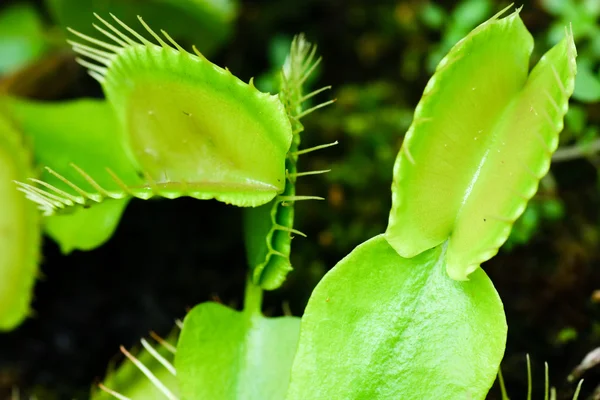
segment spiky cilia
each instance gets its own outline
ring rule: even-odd
[[[330,86],[323,87],[307,94],[304,93],[309,79],[320,63],[321,58],[316,56],[317,47],[306,41],[303,35],[297,35],[292,42],[290,52],[282,69],[280,77],[281,89],[279,96],[285,106],[293,128],[293,138],[291,147],[286,159],[286,184],[284,192],[267,205],[245,210],[246,234],[247,251],[253,282],[264,289],[271,290],[278,288],[284,281],[288,272],[292,269],[290,261],[291,239],[294,234],[305,236],[302,232],[293,229],[294,215],[294,202],[300,200],[323,199],[316,196],[296,196],[295,182],[298,177],[325,173],[329,170],[297,172],[297,164],[299,155],[338,144],[336,142],[307,149],[298,150],[300,143],[300,135],[304,130],[301,119],[314,111],[331,104],[333,100],[326,101],[308,108],[304,105],[311,99],[322,92],[328,90]]]

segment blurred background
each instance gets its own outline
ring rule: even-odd
[[[425,84],[445,52],[473,28],[509,4],[504,1],[489,0],[437,1],[282,0],[276,1],[196,0],[57,0],[35,1],[2,0],[0,7],[0,92],[47,101],[103,96],[99,86],[76,62],[66,42],[66,25],[91,34],[92,10],[106,16],[110,11],[135,26],[134,15],[141,14],[152,27],[165,29],[189,50],[194,42],[216,65],[225,66],[246,82],[253,76],[262,90],[275,92],[277,71],[283,61],[293,35],[303,31],[324,58],[313,84],[334,86],[330,96],[338,102],[307,117],[302,146],[308,147],[338,140],[340,145],[301,157],[300,170],[333,169],[330,173],[300,180],[298,194],[325,196],[326,202],[302,202],[297,205],[296,227],[310,236],[293,240],[292,262],[295,268],[281,290],[266,294],[265,313],[280,316],[284,309],[300,316],[313,287],[328,270],[360,243],[385,230],[391,201],[392,165]],[[41,271],[35,292],[35,315],[13,332],[0,334],[0,399],[9,398],[13,386],[40,399],[87,399],[90,386],[102,379],[109,363],[119,362],[118,345],[131,346],[151,330],[165,336],[189,308],[200,302],[216,299],[232,306],[240,306],[246,270],[240,210],[213,201],[182,200],[131,201],[113,238],[98,250],[62,255],[57,245],[45,238]],[[600,182],[598,172],[600,165],[600,0],[539,0],[524,2],[521,16],[536,40],[532,65],[564,35],[565,25],[572,24],[579,55],[576,87],[553,166],[498,256],[484,265],[505,304],[509,328],[507,349],[502,369],[511,398],[525,398],[527,383],[525,355],[530,353],[533,369],[534,393],[543,394],[544,362],[549,362],[551,383],[557,387],[560,399],[571,399],[576,385],[566,378],[588,353],[600,345]],[[591,399],[600,381],[600,367],[584,372],[583,398]],[[500,390],[495,386],[487,398],[500,399]]]

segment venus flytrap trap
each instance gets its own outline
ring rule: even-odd
[[[528,201],[536,193],[540,179],[548,172],[552,154],[558,146],[558,138],[568,106],[568,100],[573,91],[575,71],[575,49],[571,33],[543,57],[528,76],[529,57],[533,48],[533,40],[516,12],[501,21],[494,18],[477,28],[454,48],[440,63],[436,73],[426,86],[423,97],[415,112],[415,119],[407,134],[394,169],[393,202],[386,238],[402,257],[411,257],[448,240],[448,273],[452,278],[463,280],[483,262],[493,257],[509,235],[512,224],[522,214]],[[447,105],[451,103],[457,104],[456,109]]]
[[[295,183],[297,178],[307,176],[325,173],[329,170],[297,172],[297,163],[299,155],[333,146],[336,142],[298,151],[301,133],[304,129],[300,121],[305,116],[318,109],[331,104],[333,100],[320,103],[308,109],[302,105],[320,93],[331,88],[326,86],[307,94],[302,92],[307,80],[320,63],[321,58],[316,58],[316,47],[309,44],[301,34],[292,41],[290,53],[282,69],[280,80],[281,90],[279,96],[285,107],[293,128],[293,140],[286,159],[286,184],[284,192],[267,205],[245,210],[245,236],[248,260],[250,266],[252,282],[267,290],[277,289],[284,281],[288,272],[292,269],[289,258],[291,249],[292,234],[306,236],[293,228],[294,214],[293,202],[301,200],[323,199],[315,196],[296,196]]]
[[[113,137],[132,165],[131,173],[121,175],[107,167],[95,177],[74,165],[74,172],[87,182],[83,188],[57,172],[53,174],[63,181],[62,187],[50,186],[44,192],[30,191],[31,197],[38,198],[47,215],[62,209],[80,205],[87,206],[107,200],[134,197],[146,199],[156,195],[168,198],[187,196],[203,199],[214,199],[239,206],[258,206],[272,200],[285,186],[285,157],[292,141],[290,122],[278,97],[259,92],[252,84],[245,84],[229,72],[209,62],[197,50],[195,54],[187,53],[164,31],[164,40],[140,19],[141,23],[160,45],[155,45],[113,16],[121,30],[97,16],[105,28],[96,28],[116,44],[111,44],[73,31],[89,45],[72,41],[73,49],[94,62],[78,59],[101,84],[120,124]],[[239,140],[243,134],[248,140]],[[50,198],[53,207],[47,207]]]

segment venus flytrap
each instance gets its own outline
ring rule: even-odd
[[[314,290],[303,316],[299,347],[294,361],[288,399],[363,398],[403,398],[483,399],[491,386],[504,352],[507,328],[502,304],[491,282],[478,265],[493,256],[506,239],[514,222],[536,191],[539,180],[547,172],[573,89],[576,53],[571,32],[544,56],[533,70],[527,74],[532,41],[517,12],[502,19],[497,15],[477,28],[457,44],[441,62],[426,88],[395,165],[392,189],[393,203],[387,232],[363,243],[329,272]]]
[[[123,350],[129,360],[100,388],[117,399],[146,399],[150,393],[169,399],[421,399],[483,399],[494,381],[504,351],[507,327],[501,299],[480,264],[495,255],[547,171],[573,88],[576,52],[571,31],[527,73],[533,43],[517,12],[499,18],[508,8],[475,29],[448,53],[427,86],[394,167],[393,199],[387,231],[363,243],[327,273],[312,294],[301,321],[296,317],[265,318],[261,312],[262,290],[279,288],[290,268],[291,234],[302,234],[293,228],[293,206],[297,201],[314,197],[295,194],[295,178],[320,171],[297,173],[297,156],[314,149],[298,150],[302,117],[330,102],[311,107],[301,104],[326,88],[307,94],[303,84],[316,66],[314,49],[300,37],[295,39],[283,71],[279,97],[262,94],[202,57],[185,52],[167,33],[160,36],[139,19],[158,45],[152,43],[116,18],[114,25],[100,18],[99,31],[114,43],[75,33],[87,43],[73,42],[73,49],[94,62],[79,60],[104,87],[108,104],[114,111],[115,128],[108,140],[115,156],[103,154],[50,168],[47,174],[20,187],[50,215],[131,198],[190,196],[215,199],[240,206],[251,206],[244,219],[250,272],[242,312],[211,302],[198,305],[184,319],[177,343],[161,344],[159,351],[142,341],[143,350],[137,357]]]
[[[152,43],[113,16],[122,31],[98,16],[105,28],[97,27],[113,44],[75,32],[85,43],[71,42],[75,51],[94,62],[78,59],[102,85],[119,123],[113,138],[133,167],[123,175],[108,166],[109,160],[97,160],[105,171],[93,175],[74,165],[69,176],[79,176],[80,185],[57,171],[52,173],[62,181],[62,185],[52,185],[41,192],[30,185],[23,185],[32,199],[37,199],[47,215],[65,208],[87,206],[109,200],[135,197],[145,199],[155,196],[170,198],[189,196],[201,199],[214,199],[238,206],[258,206],[271,200],[285,188],[285,158],[292,141],[291,127],[283,106],[277,97],[259,92],[252,84],[245,84],[228,71],[211,63],[197,51],[193,54],[186,52],[163,31],[164,40],[140,19],[141,23],[160,45]]]
[[[289,257],[291,234],[299,233],[292,228],[294,202],[314,198],[314,196],[295,196],[295,177],[314,173],[297,173],[296,164],[299,155],[312,149],[298,150],[299,136],[303,128],[299,121],[305,115],[330,103],[330,101],[306,108],[301,104],[326,89],[320,89],[305,95],[305,82],[317,65],[316,49],[300,35],[293,40],[288,58],[283,68],[281,79],[282,90],[279,95],[287,111],[294,130],[294,139],[286,160],[286,189],[270,203],[249,212],[245,227],[249,243],[250,268],[243,311],[236,311],[218,303],[210,302],[198,305],[186,315],[177,344],[174,361],[165,369],[176,372],[176,384],[165,384],[157,375],[165,373],[163,364],[156,364],[157,357],[143,351],[139,357],[130,357],[123,367],[124,372],[118,370],[100,387],[104,392],[120,399],[142,399],[147,393],[159,391],[167,399],[183,398],[188,399],[208,398],[223,399],[284,399],[288,387],[290,371],[298,340],[300,321],[298,317],[265,318],[262,314],[262,291],[281,284],[289,268]],[[133,366],[143,373],[130,381],[135,390],[128,388],[119,377],[130,376]],[[252,263],[254,253],[262,255],[253,259],[265,263],[258,266]],[[104,398],[104,394],[98,392],[95,398]]]
[[[257,206],[269,202],[285,189],[286,172],[285,165],[292,139],[291,124],[279,97],[259,92],[252,84],[243,83],[229,72],[211,63],[196,49],[194,55],[184,51],[166,32],[163,39],[139,19],[148,32],[161,45],[155,45],[114,17],[116,23],[126,34],[98,16],[103,27],[95,26],[112,44],[75,32],[86,43],[72,42],[73,49],[92,61],[80,60],[102,84],[108,101],[84,100],[62,103],[39,103],[3,97],[0,102],[9,120],[15,123],[16,136],[26,138],[33,148],[34,160],[28,168],[20,167],[18,175],[5,176],[9,187],[15,181],[28,198],[36,202],[44,215],[45,230],[57,240],[64,252],[79,249],[87,250],[97,247],[111,236],[129,199],[138,198],[191,196],[200,199],[215,199],[240,206]],[[7,287],[0,290],[0,295],[28,304],[36,272],[24,259],[10,259],[0,273]],[[6,306],[11,322],[1,329],[11,329],[26,316],[27,310],[8,300],[0,302],[2,308]],[[15,234],[16,241],[3,241],[8,248],[31,248],[33,241]],[[44,168],[39,174],[32,169],[34,162]],[[14,202],[7,197],[7,211]],[[39,234],[40,226],[27,232]]]
[[[478,27],[449,52],[426,87],[422,99],[416,109],[414,121],[407,134],[394,168],[393,203],[386,238],[401,256],[409,258],[448,240],[448,273],[452,278],[463,280],[483,262],[493,257],[507,238],[513,223],[523,212],[528,201],[536,193],[540,179],[548,172],[552,154],[558,146],[558,137],[574,86],[576,52],[571,33],[544,56],[528,76],[529,57],[533,48],[533,39],[515,12],[502,20],[494,18]],[[456,107],[447,107],[452,102]]]
[[[221,184],[222,173],[213,182],[179,181],[174,186],[171,179],[156,179],[151,173],[147,175],[128,156],[130,149],[123,143],[120,124],[108,103],[89,100],[61,103],[39,103],[8,98],[3,92],[0,101],[3,136],[0,148],[5,166],[0,185],[5,188],[1,207],[3,212],[0,241],[3,255],[0,268],[0,330],[14,329],[29,313],[29,305],[37,270],[41,228],[57,241],[65,254],[75,249],[90,250],[104,243],[112,234],[130,197],[149,198],[157,192],[166,197],[188,194],[203,198],[211,197],[206,186],[214,186],[215,196],[226,197],[221,191],[243,192],[245,183],[255,195],[247,200],[248,204],[266,202],[283,188],[283,172],[278,172],[282,177],[269,176],[266,183],[260,173],[277,163],[282,165],[291,135],[285,125],[276,147],[281,153],[279,161],[274,154],[261,164],[263,171],[256,169],[245,178],[243,166],[237,166],[243,182]],[[178,37],[188,31],[187,26],[201,24],[211,35],[211,40],[199,40],[200,48],[209,52],[219,47],[229,34],[237,9],[236,2],[220,2],[156,0],[142,6],[153,17],[177,21],[176,27],[186,27],[173,33]],[[50,0],[46,3],[58,20],[81,22],[81,13],[88,7],[114,6],[130,15],[132,7],[121,2],[101,1],[97,2]],[[97,48],[79,43],[73,46],[96,59],[116,56],[101,49],[118,50],[121,43],[131,43],[119,41],[116,46],[104,42]],[[256,100],[260,95],[257,91],[254,103],[263,103],[265,115],[277,119],[277,112],[283,124],[289,124],[282,107],[273,96],[270,101]],[[20,189],[36,202],[46,218],[39,218],[15,193],[13,180],[20,182]],[[114,27],[103,25],[111,37],[124,39],[122,35],[114,33]],[[221,90],[237,84],[233,78]],[[259,145],[271,144],[268,137],[265,142],[255,141]],[[177,63],[177,55],[171,55],[171,63]],[[193,33],[205,36],[200,29]],[[258,186],[266,190],[253,190]],[[248,105],[254,100],[248,97]],[[206,61],[207,68],[213,65]],[[127,65],[135,65],[135,60]]]

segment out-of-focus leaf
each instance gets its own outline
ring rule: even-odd
[[[569,110],[565,116],[565,121],[566,125],[571,132],[576,135],[580,135],[583,131],[586,126],[587,118],[587,114],[584,108],[579,105],[574,104],[569,107]],[[575,92],[577,85],[577,78],[576,80]]]
[[[232,33],[239,6],[238,0],[148,0],[144,1],[126,0],[46,0],[46,4],[53,15],[62,27],[69,27],[83,33],[94,36],[98,33],[91,25],[95,22],[93,12],[103,16],[113,13],[130,26],[136,26],[136,17],[141,15],[149,25],[167,31],[173,38],[190,44],[194,44],[207,56],[211,55],[226,42]],[[150,39],[146,32],[140,33]]]
[[[578,73],[576,77],[573,98],[580,101],[590,103],[600,101],[600,80],[590,67],[589,63],[581,62],[578,65]]]
[[[0,331],[12,329],[24,320],[28,314],[38,265],[40,249],[40,229],[39,214],[33,203],[26,199],[22,192],[18,191],[14,181],[23,179],[34,174],[31,154],[19,132],[5,115],[0,114]]]
[[[42,22],[34,6],[28,3],[25,2],[12,5],[0,11],[0,75],[12,72],[30,63],[40,57],[46,48],[43,35],[43,27]]]
[[[106,242],[113,234],[120,220],[122,214],[130,199],[126,198],[101,203],[94,207],[87,209],[83,208],[79,208],[68,214],[55,215],[48,217],[45,221],[45,232],[58,243],[59,243],[62,253],[67,254],[74,250],[91,250],[98,247]]]
[[[444,22],[447,17],[444,9],[440,6],[432,2],[427,2],[423,7],[420,12],[420,17],[423,21],[425,25],[432,29],[440,29]]]

